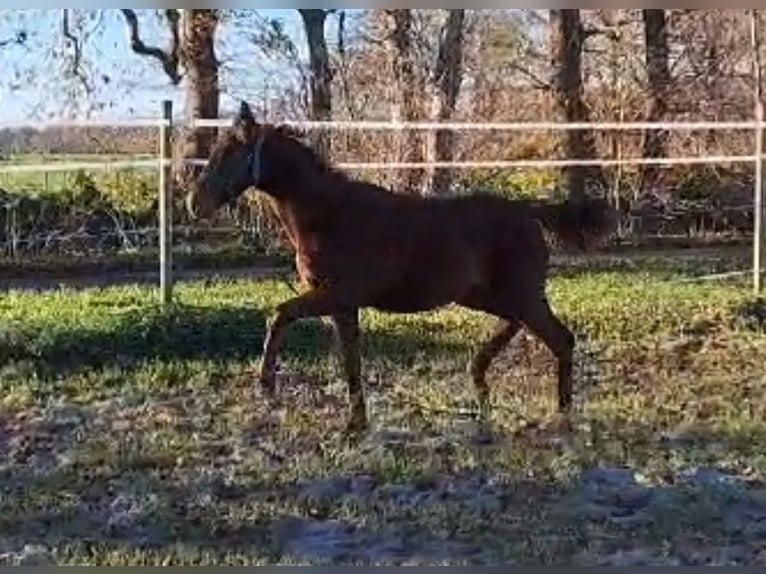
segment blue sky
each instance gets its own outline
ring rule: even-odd
[[[0,10],[0,39],[11,37],[20,29],[28,30],[30,37],[27,46],[5,47],[0,54],[3,70],[13,70],[0,76],[0,122],[20,122],[27,118],[57,117],[80,114],[82,110],[67,108],[65,88],[68,82],[63,81],[60,51],[66,48],[61,32],[61,9]],[[85,28],[92,31],[84,48],[84,57],[95,77],[108,76],[111,81],[107,84],[97,80],[98,90],[91,101],[108,105],[104,109],[91,111],[93,117],[156,116],[162,99],[173,98],[179,113],[182,109],[182,90],[171,86],[154,61],[132,54],[128,44],[124,22],[117,9],[75,11],[81,16],[95,19],[87,22]],[[240,98],[256,99],[266,83],[284,78],[284,70],[278,62],[266,61],[247,38],[247,28],[224,22],[219,31],[219,58],[224,61],[222,106],[229,109]],[[305,42],[299,17],[294,9],[252,10],[266,17],[282,20],[287,32],[303,51]],[[138,10],[146,43],[166,45],[165,30],[153,10]]]

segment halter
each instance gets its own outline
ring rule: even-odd
[[[256,187],[260,184],[261,170],[261,155],[266,135],[262,133],[256,141],[247,159],[249,173],[252,180],[251,186]],[[221,198],[221,205],[228,204],[234,201],[238,193],[227,184]]]
[[[250,167],[250,173],[253,186],[257,187],[260,183],[261,171],[261,156],[262,150],[265,140],[266,134],[262,132],[259,136],[253,148],[249,159]]]

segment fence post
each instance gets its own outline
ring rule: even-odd
[[[764,111],[763,104],[760,99],[756,104],[756,118],[757,124],[755,138],[755,160],[754,193],[754,240],[753,251],[754,262],[753,271],[754,291],[756,296],[761,296],[763,279],[764,233],[764,203],[763,196],[764,174],[764,152],[763,148],[764,140],[763,133]]]
[[[160,298],[163,306],[171,303],[172,299],[173,280],[172,271],[173,266],[172,257],[172,192],[171,188],[172,168],[170,161],[172,157],[172,101],[164,101],[162,105],[162,115],[164,122],[160,127],[159,153],[161,165],[160,165],[158,197],[159,213],[159,239],[160,261]]]
[[[764,245],[764,203],[763,199],[764,169],[764,135],[763,131],[764,113],[762,86],[761,42],[758,10],[751,10],[751,43],[753,66],[755,116],[757,125],[755,131],[755,164],[754,187],[754,227],[753,250],[753,286],[756,297],[760,296],[762,290]]]

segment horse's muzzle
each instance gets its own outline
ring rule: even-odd
[[[200,210],[199,206],[198,197],[194,190],[186,194],[185,204],[188,216],[193,221],[197,221],[200,217]]]
[[[210,219],[214,216],[217,206],[213,205],[209,197],[205,195],[204,190],[197,185],[193,185],[185,199],[186,208],[191,221],[206,220]]]

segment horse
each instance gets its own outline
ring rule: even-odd
[[[400,193],[352,178],[334,167],[300,139],[301,133],[287,126],[258,123],[247,103],[243,101],[231,125],[220,133],[203,168],[187,190],[185,202],[191,221],[211,219],[217,210],[253,187],[267,196],[294,250],[296,267],[304,292],[278,305],[274,317],[270,319],[263,347],[258,378],[263,396],[274,398],[278,357],[287,327],[306,318],[330,318],[333,324],[347,386],[350,411],[345,432],[362,433],[369,427],[361,374],[359,314],[365,307],[393,314],[426,312],[453,304],[498,317],[498,327],[472,358],[469,367],[482,419],[490,414],[490,389],[485,376],[491,362],[524,326],[542,340],[558,361],[558,412],[570,413],[572,402],[572,368],[575,337],[550,308],[545,289],[549,264],[549,233],[566,245],[584,248],[608,235],[615,225],[608,203],[600,198],[554,202],[508,199],[486,192],[440,197]]]

